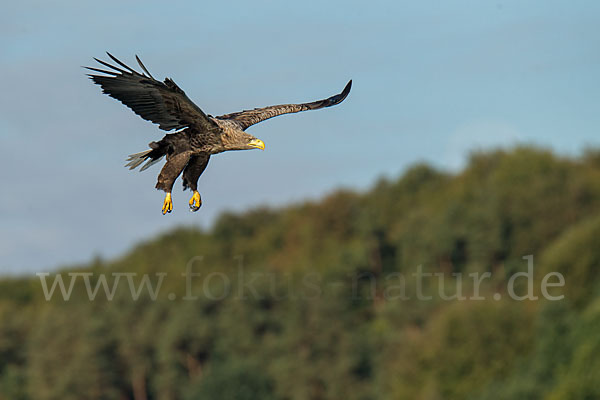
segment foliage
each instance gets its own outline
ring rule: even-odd
[[[426,165],[416,165],[396,180],[382,179],[368,192],[337,191],[318,202],[308,202],[279,209],[260,208],[241,214],[224,214],[209,231],[183,227],[135,247],[124,257],[108,262],[97,259],[86,266],[60,272],[68,287],[70,273],[87,274],[92,289],[100,285],[93,302],[80,274],[69,301],[64,301],[58,288],[50,302],[45,300],[38,278],[0,280],[0,400],[104,399],[165,400],[212,399],[310,400],[430,399],[600,399],[600,281],[596,273],[600,260],[600,152],[591,150],[578,159],[560,158],[546,150],[520,146],[512,150],[475,153],[464,171],[453,176]],[[507,288],[512,273],[528,271],[523,256],[534,255],[536,302],[510,300]],[[545,300],[540,289],[545,273],[562,273],[566,284],[549,291],[563,300]],[[472,299],[476,286],[469,274],[490,274],[478,289],[482,299]],[[107,277],[108,289],[118,280],[113,298],[107,299],[101,276]],[[434,274],[421,283],[414,278],[417,271]],[[138,300],[132,299],[130,283],[141,289]],[[145,274],[156,296],[140,285]],[[522,279],[516,289],[521,293],[528,288]]]

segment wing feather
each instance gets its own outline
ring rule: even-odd
[[[117,71],[121,73],[127,73],[127,72],[121,69],[106,62],[94,57],[94,60],[99,63],[105,66]],[[110,56],[110,55],[108,52],[107,54]],[[131,70],[130,72],[132,72]],[[135,72],[134,70],[133,72]]]
[[[119,60],[111,54],[108,52],[105,53],[115,62],[125,68],[130,72],[135,74],[137,72]]]
[[[296,104],[289,104],[277,105],[238,112],[224,115],[217,117],[219,119],[232,120],[239,124],[243,130],[255,124],[276,116],[288,113],[295,113],[303,111],[312,110],[333,106],[339,104],[346,98],[350,91],[352,84],[352,80],[350,80],[345,87],[342,92],[329,98],[308,103]]]
[[[192,128],[201,132],[219,132],[219,127],[203,111],[186,96],[185,92],[176,85],[174,81],[168,78],[163,82],[154,79],[136,55],[136,59],[144,73],[139,73],[123,63],[109,53],[107,53],[110,58],[123,69],[102,60],[94,59],[99,63],[115,71],[110,71],[89,67],[85,67],[92,71],[101,73],[106,75],[89,74],[90,78],[97,84],[101,86],[104,93],[118,100],[144,119],[159,125],[159,128],[168,131],[176,129]]]
[[[154,79],[147,69],[146,68],[140,59],[136,54],[135,57],[138,63],[142,69],[147,75],[153,79]]]

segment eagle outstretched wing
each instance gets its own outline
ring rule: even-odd
[[[351,79],[345,87],[342,92],[329,98],[308,103],[296,104],[289,104],[277,105],[249,110],[228,114],[217,117],[219,119],[223,119],[235,121],[244,130],[253,125],[276,116],[288,113],[295,113],[308,110],[314,110],[339,104],[346,98],[350,91],[352,83]]]
[[[183,90],[178,87],[173,80],[167,77],[163,83],[154,79],[136,55],[136,59],[144,73],[139,73],[126,65],[107,52],[109,57],[122,68],[110,64],[104,61],[94,58],[99,63],[113,70],[109,71],[90,67],[85,67],[93,71],[102,73],[107,75],[87,74],[94,82],[102,87],[104,93],[120,101],[144,119],[159,125],[160,129],[167,131],[175,129],[192,128],[202,132],[219,130],[217,124],[208,118],[206,114],[186,96]]]

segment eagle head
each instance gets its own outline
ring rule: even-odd
[[[225,151],[234,150],[243,150],[258,149],[265,150],[265,145],[263,141],[241,130],[234,130],[227,132],[227,130],[223,136],[222,134],[222,140]]]

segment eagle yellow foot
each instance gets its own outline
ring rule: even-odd
[[[199,210],[202,204],[201,198],[199,192],[195,190],[192,197],[189,201],[189,206],[191,211],[195,212]]]
[[[165,215],[166,213],[170,213],[172,211],[173,207],[171,196],[171,193],[167,193],[165,197],[162,209],[162,214]]]

